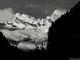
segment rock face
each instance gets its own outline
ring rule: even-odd
[[[33,25],[31,24],[35,25],[33,24],[37,22],[33,22],[35,21],[35,18],[31,17],[27,16],[29,15],[24,14],[20,15],[22,14],[16,13],[14,18],[13,19],[12,23],[11,21],[12,24],[17,26],[19,28],[23,28],[27,26],[28,25]]]
[[[5,29],[0,31],[4,32],[3,33],[4,36],[5,34],[5,37],[14,41],[19,42],[19,44],[17,46],[18,48],[23,49],[27,49],[27,48],[31,49],[35,49],[36,48],[41,49],[42,47],[46,49],[48,37],[49,27],[51,27],[52,22],[54,22],[57,18],[58,20],[58,16],[59,18],[62,13],[59,13],[59,11],[54,13],[50,16],[48,16],[44,19],[42,19],[38,18],[40,19],[35,19],[34,17],[26,15],[27,14],[22,14],[22,15],[18,13],[15,14],[15,16],[11,22],[7,22],[6,25],[6,27],[4,24],[0,24],[5,26]],[[46,41],[46,43],[43,42]],[[14,45],[13,42],[12,45]]]
[[[48,28],[52,25],[51,24],[48,20],[49,19],[43,19],[39,20],[41,19],[36,19],[33,17],[31,17],[25,14],[22,14],[22,15],[18,13],[16,13],[14,19],[13,17],[13,21],[12,22],[8,22],[8,26],[10,27],[10,25],[16,26],[16,27],[21,29],[24,28],[29,28],[34,27],[38,29],[43,31],[44,33],[44,31],[48,32]]]

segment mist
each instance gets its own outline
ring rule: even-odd
[[[3,8],[5,9],[0,9],[0,23],[3,23],[7,21],[12,21],[13,17],[14,19],[15,14],[12,8]]]

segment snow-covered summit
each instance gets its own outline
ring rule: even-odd
[[[19,27],[22,28],[30,24],[31,26],[31,24],[36,25],[39,27],[43,26],[44,25],[49,27],[50,25],[51,27],[51,22],[53,22],[59,18],[59,16],[60,18],[62,14],[63,16],[64,12],[55,10],[52,15],[51,13],[51,16],[48,16],[44,19],[35,19],[34,17],[24,14],[16,13],[14,18],[13,19],[12,23],[14,24],[12,25],[16,25],[19,29]],[[41,26],[38,26],[39,23]]]
[[[32,23],[34,23],[36,19],[34,17],[24,14],[20,15],[22,14],[16,13],[14,18],[13,19],[13,23],[16,19],[18,21],[22,21]]]
[[[20,15],[22,14],[16,13],[14,19],[13,20],[16,18],[26,21],[29,19],[29,16],[24,14]]]

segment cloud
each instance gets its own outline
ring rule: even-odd
[[[26,4],[25,2],[25,7],[28,8],[33,8],[35,10],[39,10],[41,6],[42,5],[31,3],[27,2]]]
[[[15,15],[12,8],[7,8],[3,9],[0,9],[0,24],[2,22],[11,21],[14,17]]]

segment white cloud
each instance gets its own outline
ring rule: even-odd
[[[14,17],[15,15],[12,8],[7,8],[3,9],[0,9],[0,23],[3,22],[9,21],[10,20],[11,21]]]

